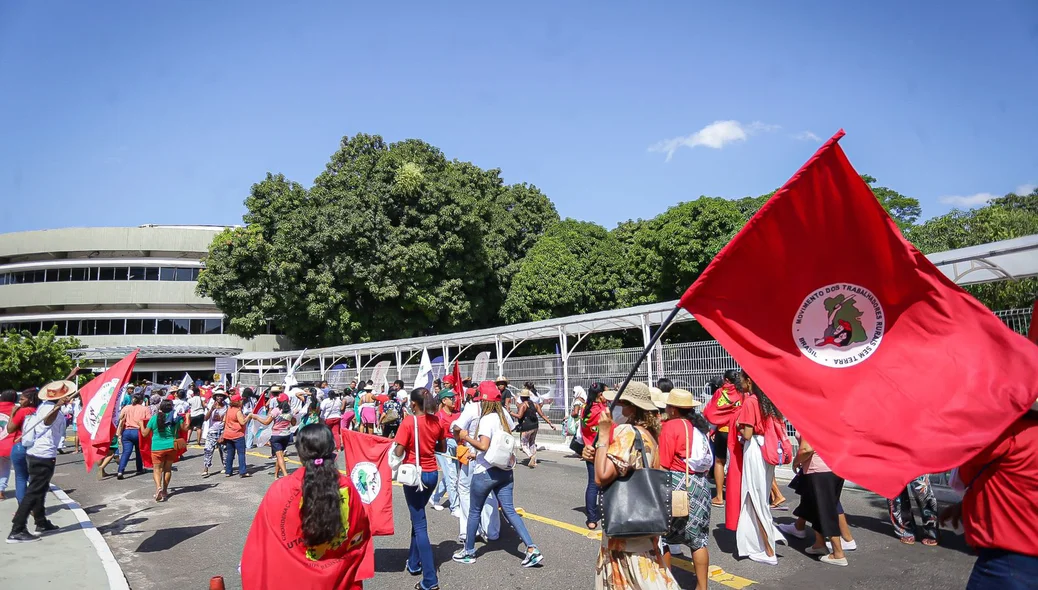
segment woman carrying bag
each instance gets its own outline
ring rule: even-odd
[[[439,588],[432,548],[429,538],[426,514],[426,506],[435,489],[438,479],[436,452],[445,452],[445,434],[439,419],[435,414],[426,412],[426,397],[430,394],[426,388],[416,388],[411,392],[409,406],[412,413],[403,419],[395,438],[396,447],[393,452],[404,459],[397,472],[397,481],[402,484],[412,525],[410,547],[406,567],[411,575],[422,575],[422,580],[415,586],[416,590],[434,590]]]
[[[648,384],[631,381],[613,412],[605,411],[599,416],[597,426],[598,435],[594,455],[594,471],[596,483],[607,496],[605,529],[602,536],[602,544],[596,566],[596,590],[680,590],[678,585],[666,567],[659,546],[659,535],[633,536],[611,539],[608,500],[609,486],[625,484],[616,480],[626,477],[633,471],[645,468],[646,463],[655,470],[661,465],[656,438],[659,432],[657,409],[652,400]],[[616,393],[610,392],[604,395],[610,401],[616,397]]]

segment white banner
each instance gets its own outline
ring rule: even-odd
[[[383,387],[385,383],[387,374],[391,364],[391,361],[386,360],[378,363],[374,366],[371,380],[376,390]]]
[[[477,384],[487,379],[487,374],[490,355],[490,351],[485,351],[478,354],[474,361],[473,372],[471,379],[474,384]]]

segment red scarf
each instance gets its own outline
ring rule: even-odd
[[[256,513],[246,540],[241,560],[242,590],[264,590],[274,588],[319,588],[331,590],[355,590],[363,588],[362,580],[374,577],[374,557],[368,520],[359,495],[347,477],[340,476],[340,492],[343,498],[343,516],[346,521],[340,535],[330,543],[319,547],[307,547],[303,541],[300,505],[302,501],[302,485],[305,468],[299,468],[287,477],[278,480],[268,489]]]
[[[725,518],[725,527],[734,532],[737,528],[742,497],[741,482],[743,447],[739,444],[738,419],[744,408],[744,404],[751,396],[744,397],[732,384],[726,384],[716,391],[704,410],[704,415],[709,422],[719,427],[728,427],[727,445],[729,457],[727,474],[725,480],[726,489]],[[723,399],[727,398],[728,404]]]

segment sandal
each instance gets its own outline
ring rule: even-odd
[[[157,503],[162,501],[161,499],[161,495],[162,495],[161,491],[157,491],[154,497],[154,501]]]
[[[899,541],[903,544],[910,545],[914,545],[915,543],[915,538],[912,536],[909,536],[905,537],[900,537]]]
[[[927,546],[934,547],[938,546],[938,541],[934,539],[930,538],[926,537],[928,538],[924,538],[921,542],[922,544]]]
[[[769,506],[771,510],[782,511],[787,511],[790,509],[785,504],[787,500],[783,500]]]
[[[721,508],[725,506],[725,504],[723,501],[719,503],[714,501],[711,501],[711,506],[717,508]]]

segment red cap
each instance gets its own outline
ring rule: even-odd
[[[455,380],[453,375],[452,374],[450,375],[446,375],[441,381],[445,384],[455,385]]]
[[[465,392],[472,400],[479,401],[478,389],[471,387],[465,390]]]
[[[280,393],[282,394],[278,395],[277,400],[279,403],[288,402],[289,400],[289,396],[284,393]]]
[[[174,401],[175,400],[175,396],[173,394],[169,394],[166,398],[166,400],[170,401]]]
[[[239,402],[243,399],[242,398],[240,394],[235,394],[230,397],[230,401],[233,402]]]
[[[480,401],[493,402],[500,402],[502,398],[501,393],[494,381],[484,381],[479,384],[479,397]]]

